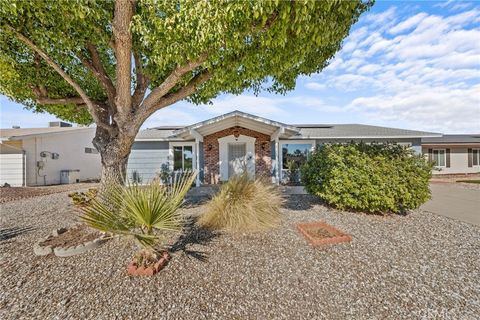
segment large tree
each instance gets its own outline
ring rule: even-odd
[[[194,103],[205,103],[222,92],[238,94],[248,89],[258,92],[263,89],[282,94],[294,88],[298,75],[307,75],[321,71],[340,48],[342,41],[362,13],[370,8],[372,0],[291,1],[141,0],[0,0],[0,93],[34,111],[51,113],[60,118],[81,124],[96,123],[96,134],[93,143],[102,156],[102,182],[121,182],[124,177],[126,163],[135,137],[140,127],[151,114],[180,100],[187,99]]]

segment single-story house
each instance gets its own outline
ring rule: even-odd
[[[422,138],[422,152],[427,156],[429,160],[435,162],[436,166],[436,170],[433,171],[433,174],[469,174],[480,173],[480,134],[466,135],[468,134],[460,134],[456,135],[444,135],[440,137],[428,137]]]
[[[93,179],[99,179],[101,174],[101,165],[100,156],[92,144],[92,140],[95,134],[95,128],[74,127],[63,122],[52,122],[48,128],[22,128],[0,129],[0,185],[7,183],[12,186],[34,186],[76,182]]]
[[[127,175],[130,179],[146,183],[158,175],[163,170],[175,171],[190,170],[198,170],[196,185],[207,184],[215,184],[227,180],[231,176],[246,169],[250,176],[269,176],[276,183],[286,180],[289,161],[294,161],[300,165],[305,161],[308,154],[316,145],[327,143],[361,141],[368,143],[377,142],[393,142],[411,147],[418,153],[422,152],[421,139],[439,137],[443,136],[437,133],[355,124],[286,124],[238,111],[234,111],[193,125],[161,127],[143,130],[137,136],[130,155],[127,168]]]

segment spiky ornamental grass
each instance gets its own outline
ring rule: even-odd
[[[181,205],[196,176],[194,172],[188,172],[175,179],[171,185],[167,186],[161,184],[157,179],[145,186],[140,185],[136,183],[126,186],[113,185],[109,187],[96,198],[92,200],[91,204],[83,209],[82,220],[89,226],[100,231],[116,235],[133,237],[145,248],[151,250],[159,243],[165,231],[176,231],[182,226],[183,218],[178,209]]]
[[[233,176],[225,185],[224,183],[219,192],[208,204],[205,214],[200,217],[199,224],[210,229],[223,229],[234,232],[262,231],[272,228],[278,225],[280,221],[280,207],[283,201],[279,190],[273,185],[262,179],[250,179],[247,174]]]

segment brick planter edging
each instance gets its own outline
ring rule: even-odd
[[[142,267],[138,267],[135,263],[135,260],[131,262],[130,263],[127,268],[127,271],[128,275],[133,276],[152,276],[154,275],[163,269],[167,264],[171,257],[167,251],[164,251],[161,257],[154,265],[146,267],[140,266]]]
[[[297,224],[297,228],[313,247],[334,244],[352,241],[352,237],[349,235],[323,222],[313,222],[309,223],[301,223]],[[330,232],[336,235],[333,237],[319,239],[312,236],[306,231],[310,227],[317,227],[325,229]]]
[[[69,229],[64,228],[54,229],[51,234],[34,244],[33,248],[35,255],[39,256],[43,256],[48,255],[52,253],[59,257],[67,257],[71,256],[78,255],[87,251],[98,247],[102,244],[108,240],[105,235],[91,241],[85,242],[81,244],[76,246],[66,247],[54,247],[53,249],[51,245],[43,246],[42,247],[42,243],[67,231]]]

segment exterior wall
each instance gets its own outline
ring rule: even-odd
[[[135,171],[139,176],[142,183],[148,183],[159,174],[163,165],[170,166],[169,161],[169,143],[164,141],[140,142],[141,141],[133,143],[127,166],[127,178],[131,181]]]
[[[8,151],[5,154],[2,149],[2,153],[0,155],[0,185],[7,183],[11,186],[15,187],[19,187],[23,186],[24,182],[24,155],[22,151],[16,153]],[[0,147],[2,146],[0,143]]]
[[[270,136],[256,131],[240,127],[233,127],[203,137],[204,169],[204,182],[208,184],[215,184],[220,182],[220,170],[219,147],[218,139],[229,136],[234,134],[234,131],[241,135],[255,138],[255,176],[270,176],[272,163],[271,158],[271,149]],[[209,150],[209,145],[212,148]]]
[[[2,145],[11,147],[17,149],[22,150],[23,146],[23,144],[21,140],[19,141],[2,141]],[[2,155],[3,154],[5,153],[4,150],[1,150]]]
[[[431,146],[424,145],[422,148],[422,153],[428,158],[428,149],[450,149],[450,168],[445,167],[437,168],[440,170],[433,170],[433,175],[450,174],[463,174],[480,173],[480,166],[476,166],[468,167],[468,148],[480,149],[480,146],[453,146],[445,145]]]
[[[66,132],[36,137],[23,140],[23,148],[26,153],[26,179],[27,185],[48,185],[60,183],[60,170],[80,170],[80,181],[91,179],[99,179],[101,174],[101,160],[99,154],[89,153],[85,153],[85,147],[94,148],[92,141],[94,137],[95,129]],[[59,154],[59,158],[54,160],[50,157],[43,158],[39,156],[41,151],[45,151]],[[37,161],[44,161],[44,168],[41,170],[37,170]]]

